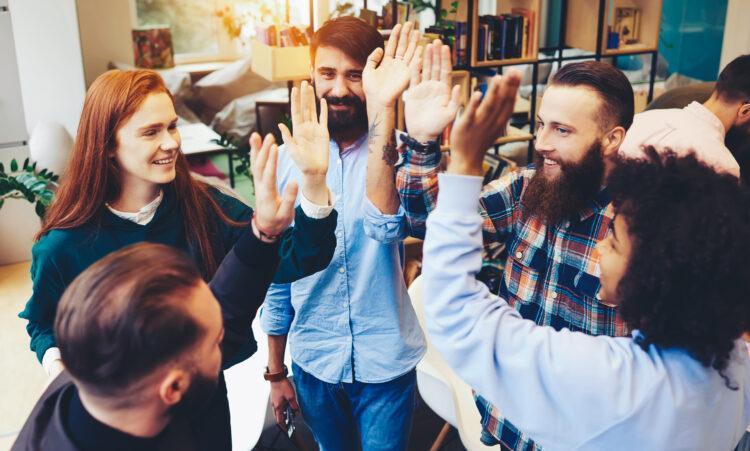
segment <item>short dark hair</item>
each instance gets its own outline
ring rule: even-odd
[[[627,130],[632,123],[634,114],[634,95],[632,87],[626,76],[619,70],[610,64],[594,61],[587,61],[567,64],[557,71],[552,78],[550,85],[569,86],[585,86],[596,92],[600,96],[603,118],[608,122],[599,124],[604,128],[620,125]]]
[[[735,342],[750,327],[750,303],[746,300],[750,289],[750,266],[746,263],[750,250],[750,193],[734,176],[719,173],[697,160],[693,154],[681,157],[669,152],[659,156],[652,146],[646,149],[647,160],[620,160],[609,177],[607,185],[612,197],[616,214],[624,216],[632,243],[631,256],[626,271],[617,288],[622,316],[629,326],[640,330],[644,336],[638,343],[645,349],[650,343],[665,348],[683,348],[705,366],[717,369],[731,388],[730,382],[723,372],[727,367]]]
[[[139,243],[124,248],[108,255],[92,265],[80,274],[65,291],[58,306],[55,323],[55,334],[60,350],[63,363],[74,379],[91,392],[104,396],[123,395],[129,393],[146,376],[172,359],[178,358],[199,340],[205,332],[183,304],[186,293],[197,286],[202,279],[200,274],[190,259],[180,251],[165,245],[149,243]]]
[[[715,90],[721,99],[727,101],[736,101],[745,102],[750,101],[750,54],[737,57],[726,66],[721,72],[717,81]]]
[[[330,46],[339,49],[355,61],[364,66],[369,55],[377,48],[384,48],[384,39],[378,30],[361,19],[350,16],[343,16],[326,21],[315,33],[312,39],[310,48],[312,65],[314,65],[317,48]]]

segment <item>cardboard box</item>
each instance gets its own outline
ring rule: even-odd
[[[272,82],[309,79],[311,71],[310,52],[310,46],[286,47],[278,47],[270,46],[258,41],[253,41],[251,57],[253,72]]]

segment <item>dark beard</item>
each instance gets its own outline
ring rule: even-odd
[[[200,414],[204,410],[211,400],[217,393],[218,375],[214,377],[206,376],[196,371],[193,375],[190,386],[180,401],[180,402],[170,407],[169,412],[173,417],[192,418]]]
[[[336,97],[334,96],[325,96],[326,101],[329,106],[328,111],[328,129],[330,134],[333,139],[338,141],[338,138],[350,138],[360,136],[367,128],[368,121],[365,103],[359,97],[353,96]],[[330,108],[330,105],[345,105],[352,108],[348,111],[335,111]],[[319,100],[318,102],[318,112],[319,110]]]
[[[552,181],[543,174],[545,169],[542,157],[538,152],[535,157],[536,172],[530,181],[523,195],[522,202],[528,213],[542,218],[549,225],[558,224],[567,219],[571,219],[592,202],[602,186],[605,167],[601,151],[601,144],[597,140],[589,148],[583,160],[578,163],[572,163],[560,162],[560,175]]]
[[[725,144],[739,164],[741,177],[744,184],[750,185],[750,126],[732,126],[727,132],[725,138]]]

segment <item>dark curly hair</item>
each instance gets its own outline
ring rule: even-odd
[[[645,349],[651,344],[664,348],[683,348],[705,366],[715,368],[725,380],[727,387],[734,388],[725,373],[736,339],[750,327],[750,192],[734,176],[718,174],[691,155],[679,157],[669,151],[659,156],[653,148],[647,148],[645,160],[620,160],[608,178],[608,183],[616,213],[624,216],[632,245],[627,269],[617,288],[622,317],[630,327],[641,330],[639,345]]]

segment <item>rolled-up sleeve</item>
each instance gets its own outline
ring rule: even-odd
[[[364,227],[365,235],[374,240],[387,244],[403,240],[408,234],[408,228],[405,211],[401,205],[395,215],[390,215],[382,213],[365,195],[363,207]]]
[[[276,336],[279,335],[287,335],[291,327],[292,322],[294,318],[294,310],[291,301],[291,284],[271,284],[266,296],[260,312],[260,324],[263,331],[268,335]]]

